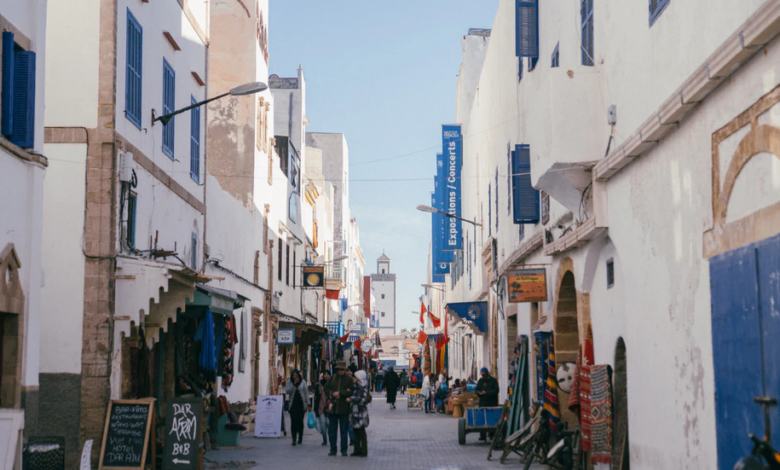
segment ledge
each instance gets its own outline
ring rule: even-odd
[[[25,161],[38,164],[44,167],[48,167],[48,160],[45,156],[32,153],[14,144],[0,135],[0,147],[6,150],[11,154]]]
[[[502,275],[514,264],[524,259],[543,246],[544,236],[544,231],[543,226],[540,225],[540,229],[519,246],[520,247],[512,253],[508,259],[499,267],[498,276]]]
[[[780,33],[780,0],[767,0],[759,9],[728,38],[724,42],[657,110],[626,141],[598,163],[594,169],[594,180],[607,181],[620,171],[649,150],[670,133],[677,129],[681,120],[688,114],[726,79],[745,64],[765,45]]]
[[[544,254],[548,256],[552,256],[579,247],[600,236],[607,231],[607,227],[599,226],[596,222],[596,217],[592,217],[572,232],[550,244],[545,245]]]

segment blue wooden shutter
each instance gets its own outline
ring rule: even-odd
[[[10,32],[2,32],[2,89],[0,98],[2,101],[2,107],[0,120],[2,129],[1,134],[10,140],[13,129],[14,94],[15,60],[15,53],[14,34]]]
[[[14,74],[14,81],[13,126],[10,140],[15,144],[23,148],[32,148],[34,144],[35,110],[35,86],[36,54],[30,51],[18,50],[15,53]]]
[[[190,141],[191,145],[190,150],[190,171],[191,177],[194,181],[199,183],[200,165],[200,108],[195,108],[191,110],[191,136]],[[191,102],[194,106],[197,102],[193,96]]]
[[[163,59],[163,114],[172,113],[175,109],[175,72],[167,61]],[[175,117],[163,126],[163,145],[162,143],[163,152],[172,159],[174,158],[175,126]]]
[[[590,66],[594,65],[593,59],[594,55],[594,34],[593,30],[594,0],[580,0],[581,6],[581,61],[582,65]]]
[[[519,65],[518,80],[521,81],[523,76],[523,57],[519,58]]]
[[[657,19],[670,2],[670,0],[649,0],[649,25],[652,26]]]
[[[539,57],[538,8],[537,0],[516,0],[516,56],[521,57]]]
[[[127,15],[126,64],[126,89],[125,114],[128,119],[139,128],[141,127],[142,93],[142,48],[143,30],[140,24],[128,8]]]
[[[513,157],[513,181],[514,203],[514,223],[519,224],[533,223],[534,224],[539,222],[539,193],[531,184],[530,145],[517,145]]]

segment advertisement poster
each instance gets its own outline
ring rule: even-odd
[[[257,397],[257,407],[255,419],[255,437],[266,438],[276,438],[281,437],[281,427],[284,399],[282,395],[269,395],[263,396],[261,395]]]
[[[547,300],[546,269],[542,268],[536,269],[515,269],[508,271],[507,275],[508,279],[508,284],[509,302],[513,303],[530,302],[542,302]]]

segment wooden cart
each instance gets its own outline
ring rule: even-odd
[[[460,445],[466,445],[466,435],[470,433],[481,432],[492,433],[496,432],[498,426],[502,416],[503,407],[487,407],[483,408],[470,408],[465,410],[465,417],[458,419],[458,441]]]

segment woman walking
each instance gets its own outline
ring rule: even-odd
[[[408,383],[408,376],[406,371],[402,369],[400,376],[399,375],[400,381],[400,393],[405,395],[407,387]]]
[[[385,375],[385,385],[386,389],[387,403],[390,405],[391,409],[396,409],[395,405],[397,393],[400,382],[399,376],[395,373],[392,364],[388,371]]]
[[[354,379],[355,387],[351,397],[348,400],[351,406],[350,423],[355,432],[354,451],[351,456],[367,457],[367,438],[366,429],[369,424],[369,415],[367,407],[367,398],[369,393],[366,372],[361,370],[354,374]]]
[[[325,392],[324,387],[330,379],[330,372],[326,370],[326,371],[322,373],[320,382],[315,386],[314,403],[314,411],[319,423],[321,432],[323,439],[322,446],[327,445],[327,441],[329,422],[327,414],[325,411],[327,404],[327,395]]]
[[[296,436],[297,438],[297,444],[301,444],[303,435],[304,425],[304,419],[308,397],[308,386],[305,380],[303,379],[299,370],[296,369],[292,371],[291,376],[287,383],[285,390],[288,397],[289,407],[289,411],[291,422],[292,445],[296,447]]]

